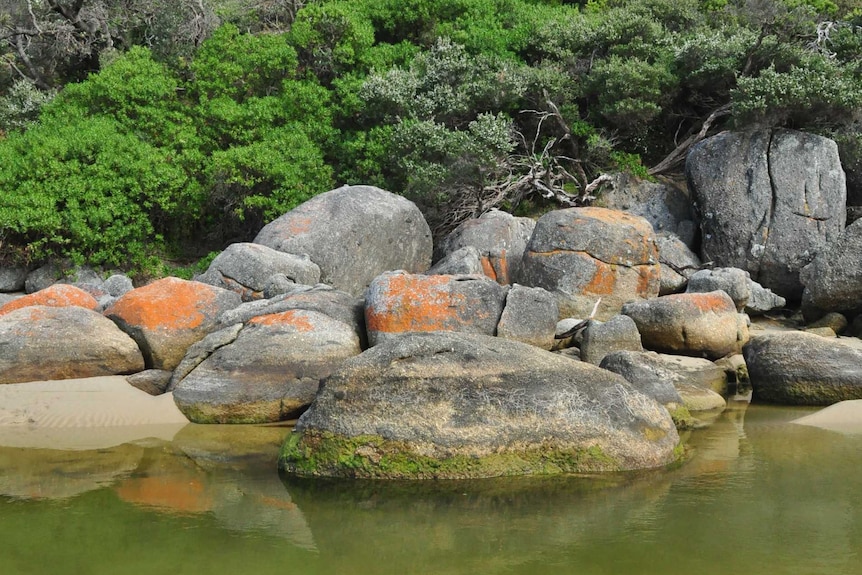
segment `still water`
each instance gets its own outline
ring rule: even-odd
[[[812,410],[734,404],[710,428],[692,433],[688,440],[694,453],[689,462],[673,470],[600,478],[515,479],[412,484],[282,481],[274,469],[277,450],[287,429],[187,425],[169,441],[153,439],[99,449],[70,451],[0,447],[0,575],[247,574],[688,574],[862,574],[862,435],[849,435],[788,423]]]

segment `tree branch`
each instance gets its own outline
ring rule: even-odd
[[[656,175],[665,173],[677,167],[680,163],[684,162],[686,156],[691,147],[704,139],[715,121],[719,118],[730,114],[731,108],[731,104],[727,103],[714,110],[706,119],[698,132],[690,136],[680,144],[667,156],[657,164],[648,170],[649,175]]]

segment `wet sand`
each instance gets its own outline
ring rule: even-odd
[[[0,385],[0,445],[14,447],[65,449],[97,449],[152,437],[169,440],[189,422],[176,406],[170,393],[154,397],[129,385],[121,375],[91,378],[32,382]]]
[[[851,434],[862,434],[862,400],[849,400],[837,403],[814,413],[795,420],[791,423],[816,427],[828,430]]]

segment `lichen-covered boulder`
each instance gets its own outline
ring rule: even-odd
[[[558,297],[561,317],[589,317],[598,299],[602,299],[595,317],[604,320],[616,315],[626,301],[656,297],[660,287],[660,269],[655,236],[649,223],[642,218],[622,212],[600,208],[571,208],[547,213],[539,219],[524,255],[519,283],[546,289]]]
[[[486,266],[483,263],[483,258],[478,249],[473,246],[464,246],[444,256],[427,270],[426,275],[485,275]]]
[[[743,348],[743,352],[755,399],[766,402],[801,405],[830,405],[842,400],[862,399],[862,351],[843,344],[836,338],[829,339],[808,333],[790,331],[767,334],[755,337]]]
[[[659,260],[661,265],[660,286],[659,295],[667,295],[683,291],[688,283],[688,278],[700,269],[701,262],[698,256],[675,234],[660,233],[655,237],[659,251]]]
[[[710,358],[718,358],[737,351],[748,341],[749,336],[746,316],[738,314],[733,300],[723,290],[706,293],[687,293],[664,296],[650,300],[630,302],[623,306],[622,313],[632,318],[638,327],[644,347],[651,350],[688,355],[703,355]]]
[[[590,321],[584,329],[580,346],[580,359],[595,365],[600,365],[607,354],[618,350],[643,351],[640,335],[636,324],[630,317],[623,315],[617,315],[606,322]]]
[[[425,272],[431,266],[432,240],[430,229],[416,205],[403,197],[372,186],[344,186],[318,195],[268,224],[259,232],[254,241],[285,253],[306,254],[321,269],[321,281],[353,295],[361,295],[371,281],[382,272],[401,269],[413,273]]]
[[[854,315],[862,310],[862,238],[862,218],[849,225],[834,242],[820,251],[810,264],[803,268],[800,277],[804,287],[802,301],[803,313],[808,321],[815,320],[829,311],[846,312]]]
[[[239,306],[241,299],[237,293],[210,285],[168,277],[128,292],[112,304],[104,313],[137,342],[143,352],[148,368],[171,370],[179,364],[189,346],[201,339],[215,328],[218,317],[225,311]]]
[[[702,237],[702,258],[723,267],[737,267],[750,272],[752,279],[786,298],[798,301],[803,295],[799,272],[824,247],[838,237],[845,225],[846,185],[836,143],[822,136],[787,130],[759,129],[745,132],[725,132],[704,140],[692,148],[686,160],[687,179],[700,214]]]
[[[55,307],[76,306],[95,311],[100,307],[97,300],[87,292],[75,286],[63,284],[55,284],[44,289],[21,297],[0,306],[0,316],[21,308],[36,305]]]
[[[557,320],[559,313],[556,298],[549,292],[541,288],[531,288],[514,283],[506,295],[504,307],[497,325],[496,336],[529,344],[549,351],[554,345]]]
[[[312,285],[317,284],[321,276],[320,268],[306,255],[287,254],[260,244],[250,243],[236,243],[229,246],[213,259],[206,272],[195,278],[198,281],[237,292],[245,302],[263,298],[265,289],[273,276],[280,274],[290,281],[297,284]]]
[[[278,464],[288,473],[304,476],[403,478],[457,478],[601,471],[659,467],[675,460],[679,438],[670,416],[657,402],[636,391],[621,377],[599,368],[517,342],[475,334],[437,332],[407,335],[389,340],[348,361],[323,383],[315,401],[286,440]]]
[[[176,384],[173,391],[176,404],[193,423],[259,423],[274,422],[295,417],[314,400],[320,380],[326,377],[346,359],[360,353],[359,337],[352,327],[318,312],[303,310],[290,310],[282,312],[254,317],[239,330],[234,340],[218,347]]]
[[[366,326],[370,345],[375,345],[389,337],[407,333],[438,331],[455,331],[494,335],[504,307],[508,288],[484,276],[464,276],[420,275],[401,272],[387,272],[374,279],[366,293],[365,308]]]
[[[478,251],[481,272],[503,285],[511,284],[519,274],[523,254],[536,222],[530,218],[516,217],[503,211],[493,210],[478,218],[465,221],[435,246],[435,262],[465,247],[474,247]]]
[[[76,306],[57,307],[34,305],[12,311],[0,317],[0,384],[40,380],[80,378],[133,373],[144,369],[144,360],[136,343],[112,322],[95,311]]]

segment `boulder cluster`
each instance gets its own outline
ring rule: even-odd
[[[201,423],[264,423],[300,418],[284,447],[279,466],[298,475],[366,477],[459,477],[618,470],[663,466],[679,458],[678,428],[700,424],[723,406],[730,386],[751,383],[756,399],[818,405],[862,396],[862,352],[834,337],[838,331],[858,329],[862,307],[862,222],[845,227],[845,183],[834,142],[786,130],[720,134],[693,148],[687,163],[687,204],[682,189],[651,184],[647,202],[641,184],[620,180],[601,206],[554,210],[534,220],[493,211],[463,224],[435,245],[421,211],[405,198],[371,186],[346,186],[321,194],[264,227],[253,242],[229,245],[194,282],[168,277],[137,288],[122,274],[102,279],[83,269],[61,280],[50,267],[28,273],[0,268],[0,290],[28,295],[0,297],[0,384],[127,373],[130,383],[152,394],[169,392],[188,419]],[[814,329],[753,336],[750,317],[785,308],[800,303],[806,320],[823,324]]]

